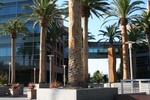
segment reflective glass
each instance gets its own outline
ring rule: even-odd
[[[6,56],[7,49],[3,47],[0,47],[0,56]]]

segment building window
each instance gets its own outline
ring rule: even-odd
[[[57,65],[59,68],[60,63],[59,65],[59,57],[57,57]]]
[[[60,51],[59,48],[60,50],[59,46],[59,43],[57,41],[57,50]]]
[[[63,55],[63,44],[61,44],[61,52]]]
[[[62,66],[63,64],[63,60],[61,58],[60,63],[61,61],[61,67],[64,67]]]

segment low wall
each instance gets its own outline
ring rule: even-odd
[[[104,87],[114,87],[118,89],[118,94],[122,93],[121,92],[121,83],[106,83],[105,82]]]
[[[116,96],[118,93],[117,88],[95,88],[79,89],[56,89],[40,88],[42,89],[37,89],[37,100],[115,100]]]

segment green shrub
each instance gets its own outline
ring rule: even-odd
[[[91,79],[92,83],[103,83],[104,82],[103,75],[101,72],[100,73],[98,69],[93,75]]]

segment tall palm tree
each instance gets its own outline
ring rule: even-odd
[[[14,18],[16,19],[9,20],[8,22],[1,25],[0,26],[0,30],[2,30],[0,33],[0,34],[5,35],[6,35],[10,34],[11,36],[11,72],[12,70],[11,75],[11,84],[14,83],[15,83],[15,68],[16,70],[15,65],[15,51],[16,53],[15,48],[16,48],[15,45],[15,39],[17,38],[17,34],[20,33],[29,33],[29,30],[25,27],[23,26],[25,26],[25,22],[20,22],[19,18]]]
[[[106,31],[102,30],[100,30],[100,34],[98,35],[102,35],[107,38],[103,38],[98,41],[98,42],[102,40],[105,40],[105,42],[109,42],[108,54],[109,66],[109,82],[116,82],[117,81],[116,76],[116,60],[115,49],[113,45],[113,42],[117,40],[116,39],[120,40],[120,31],[118,31],[118,25],[117,27],[116,23],[112,24],[114,25],[106,26]]]
[[[107,12],[109,8],[108,6],[109,4],[105,1],[107,0],[81,0],[82,2],[81,4],[82,10],[81,12],[84,23],[83,34],[83,61],[84,73],[84,77],[85,81],[88,81],[88,19],[91,15],[93,13],[96,17],[100,18],[98,17],[102,17],[102,13],[103,13]]]
[[[82,83],[84,83],[83,71],[82,60],[82,40],[81,23],[81,1],[79,0],[69,0],[69,43],[68,41],[69,47],[69,55],[68,72],[68,84],[69,82],[71,86],[75,87],[82,86]]]
[[[56,20],[60,19],[61,16],[60,15],[59,9],[57,8],[56,3],[57,0],[33,0],[33,5],[27,5],[27,4],[22,7],[30,10],[33,12],[30,14],[30,18],[35,20],[34,26],[38,24],[39,22],[40,26],[40,54],[39,71],[39,83],[44,83],[46,82],[46,78],[45,69],[46,64],[45,60],[46,58],[45,45],[46,45],[45,43],[47,31],[48,26],[51,27],[51,23],[55,22]]]
[[[143,2],[139,0],[138,0],[131,2],[131,0],[113,0],[112,4],[113,6],[111,10],[108,14],[110,16],[111,16],[115,17],[119,19],[119,21],[118,21],[121,26],[121,30],[122,42],[122,51],[123,55],[122,53],[123,57],[123,79],[128,79],[129,77],[129,63],[128,59],[129,57],[128,52],[128,48],[126,44],[124,43],[128,41],[127,38],[127,30],[126,26],[130,21],[134,15],[133,13],[136,11],[143,9],[138,5],[143,4],[145,3]]]
[[[81,17],[82,17],[84,21],[83,36],[83,59],[84,75],[84,80],[87,81],[88,81],[88,19],[91,15],[92,13],[97,17],[99,18],[102,17],[103,13],[107,12],[109,8],[108,6],[109,4],[105,1],[107,0],[81,0]],[[66,0],[63,5],[63,6],[67,6],[63,9],[62,10],[63,14],[67,17],[68,17],[68,3]]]

